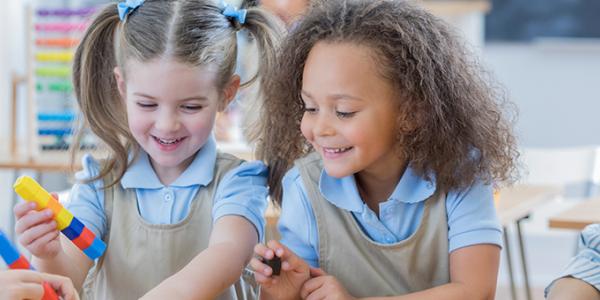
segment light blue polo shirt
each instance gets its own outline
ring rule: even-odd
[[[430,182],[419,176],[408,166],[388,200],[379,204],[379,217],[360,198],[354,176],[335,178],[330,176],[323,170],[319,183],[319,190],[326,200],[340,208],[351,212],[365,233],[375,242],[386,244],[396,243],[406,239],[415,232],[421,221],[424,209],[424,203],[435,191],[435,180]],[[448,192],[446,199],[446,205],[448,224],[449,252],[460,248],[478,244],[489,244],[502,245],[502,230],[495,209],[493,199],[493,188],[478,182],[465,190]],[[281,214],[278,227],[284,244],[314,267],[318,267],[318,236],[315,217],[298,169],[294,167],[283,177],[283,197]]]
[[[197,153],[189,167],[169,186],[162,185],[151,165],[147,154],[143,151],[127,170],[120,182],[121,186],[125,189],[134,189],[136,194],[139,213],[144,220],[152,224],[172,224],[180,222],[188,215],[193,200],[199,189],[211,183],[217,154],[216,143],[212,136]],[[224,215],[236,215],[244,217],[255,226],[261,241],[264,233],[264,214],[267,204],[267,182],[268,170],[262,162],[255,161],[244,163],[226,173],[217,187],[212,210],[212,223]],[[77,183],[73,186],[67,208],[98,236],[103,237],[107,229],[107,220],[104,210],[104,201],[103,180],[99,180],[86,184]],[[100,169],[99,163],[87,154],[83,159],[83,170],[75,175],[77,179],[91,178],[99,173]]]

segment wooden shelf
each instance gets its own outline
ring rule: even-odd
[[[438,15],[460,15],[474,13],[479,12],[485,14],[491,9],[491,5],[490,1],[486,0],[459,0],[455,1],[449,0],[422,0],[417,2],[432,13]]]

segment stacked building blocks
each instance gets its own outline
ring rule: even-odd
[[[38,211],[48,208],[54,213],[54,219],[57,224],[57,228],[92,260],[99,258],[104,252],[106,248],[105,243],[100,239],[70,212],[65,208],[33,179],[28,176],[22,176],[18,178],[13,187],[16,193],[20,195],[24,200],[36,203]]]
[[[25,269],[34,270],[34,269],[25,257],[19,253],[15,247],[0,229],[0,255],[3,259],[10,269]],[[59,299],[56,293],[50,284],[46,282],[42,284],[44,292],[42,300],[57,300]]]

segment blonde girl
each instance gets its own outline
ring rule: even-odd
[[[15,208],[20,242],[34,255],[33,262],[39,270],[64,275],[71,278],[77,288],[84,290],[84,297],[91,299],[212,299],[219,297],[225,299],[245,298],[251,295],[239,278],[252,253],[252,247],[263,237],[263,214],[266,204],[266,168],[261,162],[246,162],[217,150],[212,131],[217,112],[223,111],[234,97],[240,85],[240,77],[234,74],[237,53],[236,32],[247,29],[260,47],[259,75],[273,63],[273,52],[280,30],[271,17],[259,9],[237,10],[233,7],[207,0],[130,0],[105,6],[92,22],[76,52],[73,70],[75,92],[86,125],[110,150],[108,159],[99,161],[87,155],[83,160],[83,170],[77,177],[85,182],[74,185],[70,195],[70,210],[107,244],[107,250],[98,261],[92,262],[68,240],[61,238],[48,211],[35,212],[32,206],[22,203]]]

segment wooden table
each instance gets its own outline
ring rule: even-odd
[[[500,190],[495,197],[495,202],[498,216],[503,227],[504,235],[504,251],[506,254],[507,267],[509,275],[512,299],[517,299],[513,271],[510,247],[508,233],[508,226],[514,224],[516,228],[523,275],[524,279],[526,296],[528,300],[532,299],[531,291],[529,283],[526,259],[523,237],[521,227],[521,222],[529,217],[533,210],[544,202],[559,194],[562,190],[558,187],[554,186],[516,185],[514,186]]]
[[[530,214],[532,210],[550,198],[560,194],[561,190],[559,187],[553,186],[521,185],[515,185],[515,186],[503,189],[499,191],[496,201],[496,207],[500,221],[503,226],[506,226],[526,217]]]
[[[600,223],[600,198],[593,198],[577,204],[571,208],[549,219],[549,227],[554,228],[568,229],[581,230],[588,225],[595,223]]]

